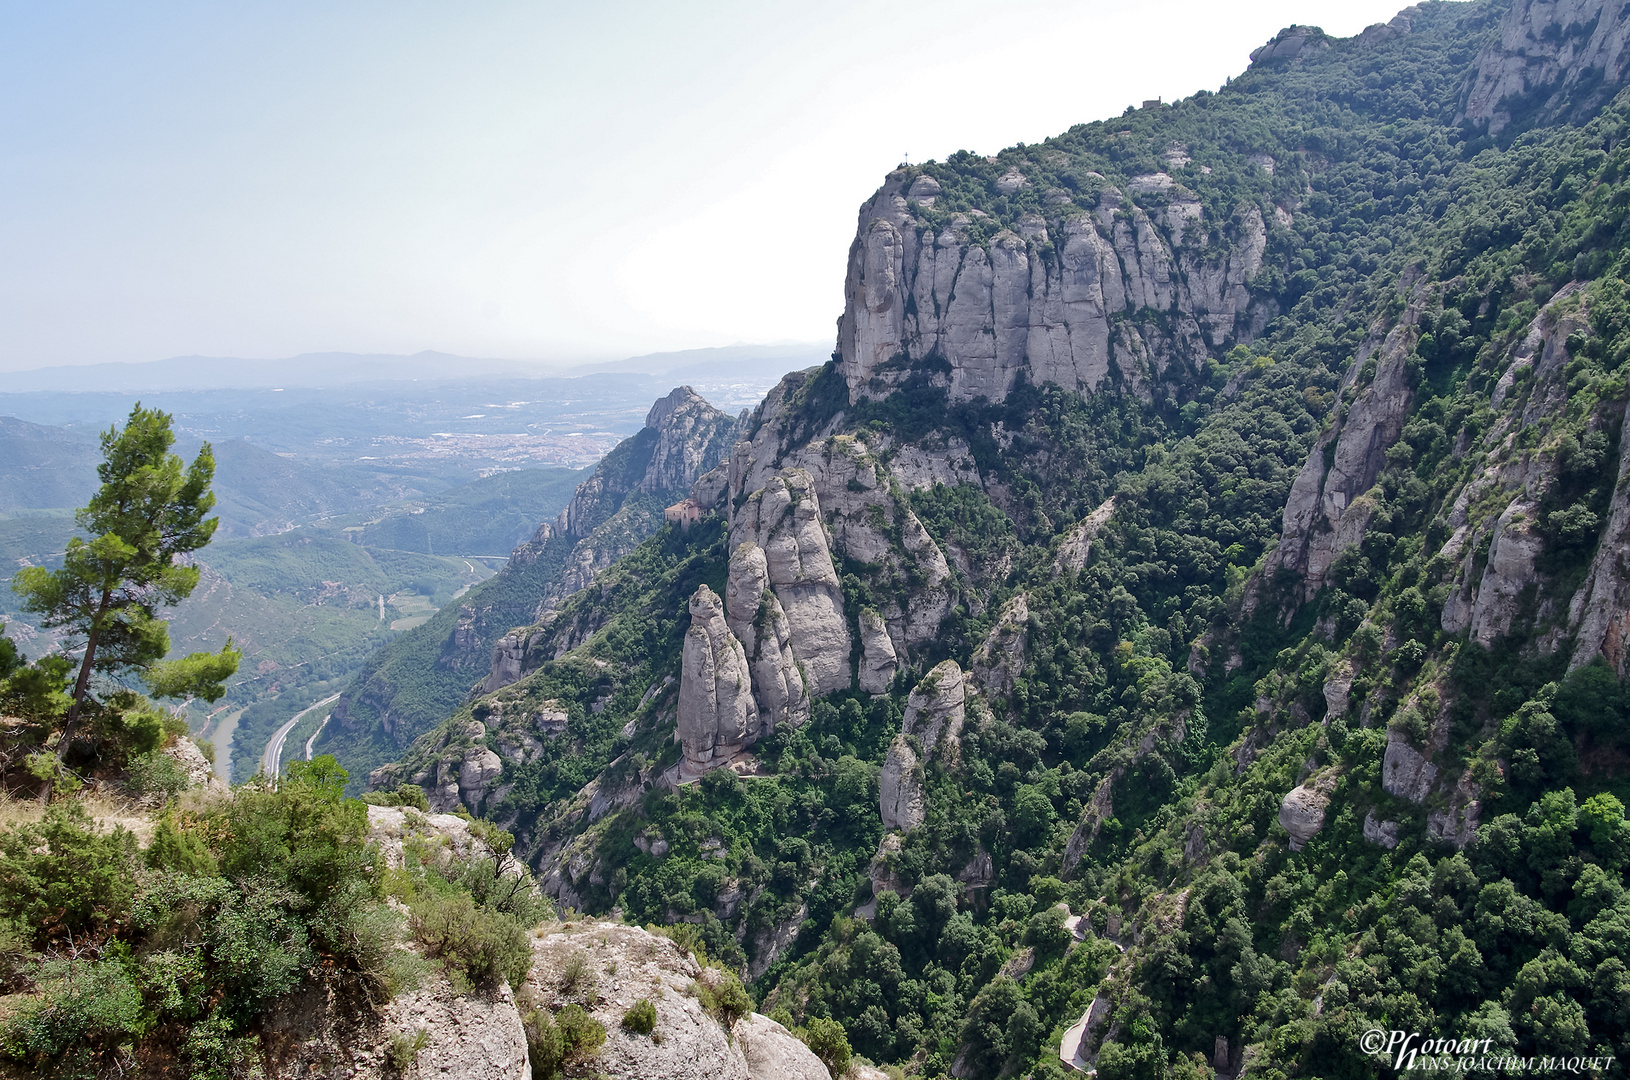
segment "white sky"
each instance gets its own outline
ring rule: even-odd
[[[857,208],[895,164],[1034,141],[1159,95],[1168,101],[1220,85],[1284,24],[1312,23],[1344,37],[1392,16],[1404,0],[1123,3],[1083,0],[696,3],[361,0],[143,4],[0,0],[0,370],[193,354],[269,357],[335,350],[575,360],[741,342],[830,340]]]

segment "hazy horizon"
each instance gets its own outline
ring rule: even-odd
[[[12,5],[7,12],[0,209],[0,372],[193,356],[282,358],[317,353],[413,355],[425,351],[568,366],[736,342],[831,341],[857,207],[896,164],[1036,141],[1157,96],[1169,101],[1219,86],[1246,67],[1249,52],[1289,23],[1317,24],[1342,37],[1394,15],[1402,1],[1284,0],[1228,7],[1188,1],[1129,9],[1094,0],[1082,3],[823,5],[717,3],[692,9],[642,2],[585,7],[510,3],[455,9],[365,1],[330,5]]]

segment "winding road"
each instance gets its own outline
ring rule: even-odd
[[[300,720],[309,713],[325,706],[337,699],[341,695],[337,693],[316,703],[297,714],[281,726],[272,737],[263,753],[261,761],[261,771],[269,777],[278,777],[280,770],[282,753],[287,736]]]

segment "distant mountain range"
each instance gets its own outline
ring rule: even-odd
[[[50,367],[0,374],[0,393],[63,392],[81,391],[139,393],[245,389],[316,388],[374,382],[467,380],[485,375],[512,378],[557,378],[599,373],[694,376],[708,380],[761,371],[771,383],[785,371],[825,362],[831,347],[810,343],[770,345],[742,345],[651,354],[618,361],[578,364],[464,357],[430,350],[411,355],[341,353],[314,353],[279,359],[185,356],[140,363],[111,363]]]

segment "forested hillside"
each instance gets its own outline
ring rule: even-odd
[[[1626,458],[1630,94],[1622,94],[1627,26],[1616,5],[1426,3],[1347,41],[1293,26],[1220,91],[1078,127],[1043,143],[898,169],[861,209],[833,362],[786,378],[746,421],[725,466],[695,481],[696,524],[668,525],[504,641],[481,692],[374,777],[377,787],[419,784],[440,807],[465,806],[510,830],[552,894],[567,905],[658,923],[693,922],[708,954],[740,966],[763,1010],[791,1025],[836,1020],[856,1053],[921,1075],[1374,1076],[1362,1032],[1401,1029],[1525,1056],[1630,1054],[1626,696],[1630,521]]]
[[[551,616],[557,600],[593,582],[598,573],[632,549],[661,525],[664,508],[683,497],[700,474],[716,466],[734,441],[737,421],[709,405],[689,387],[680,387],[656,403],[648,413],[645,427],[611,451],[576,489],[555,522],[540,524],[497,574],[369,658],[334,708],[335,725],[324,732],[320,745],[344,763],[360,782],[371,770],[389,761],[466,699],[474,687],[489,681],[494,689],[503,681],[487,679],[490,655],[511,627]],[[396,523],[397,533],[413,527]]]

